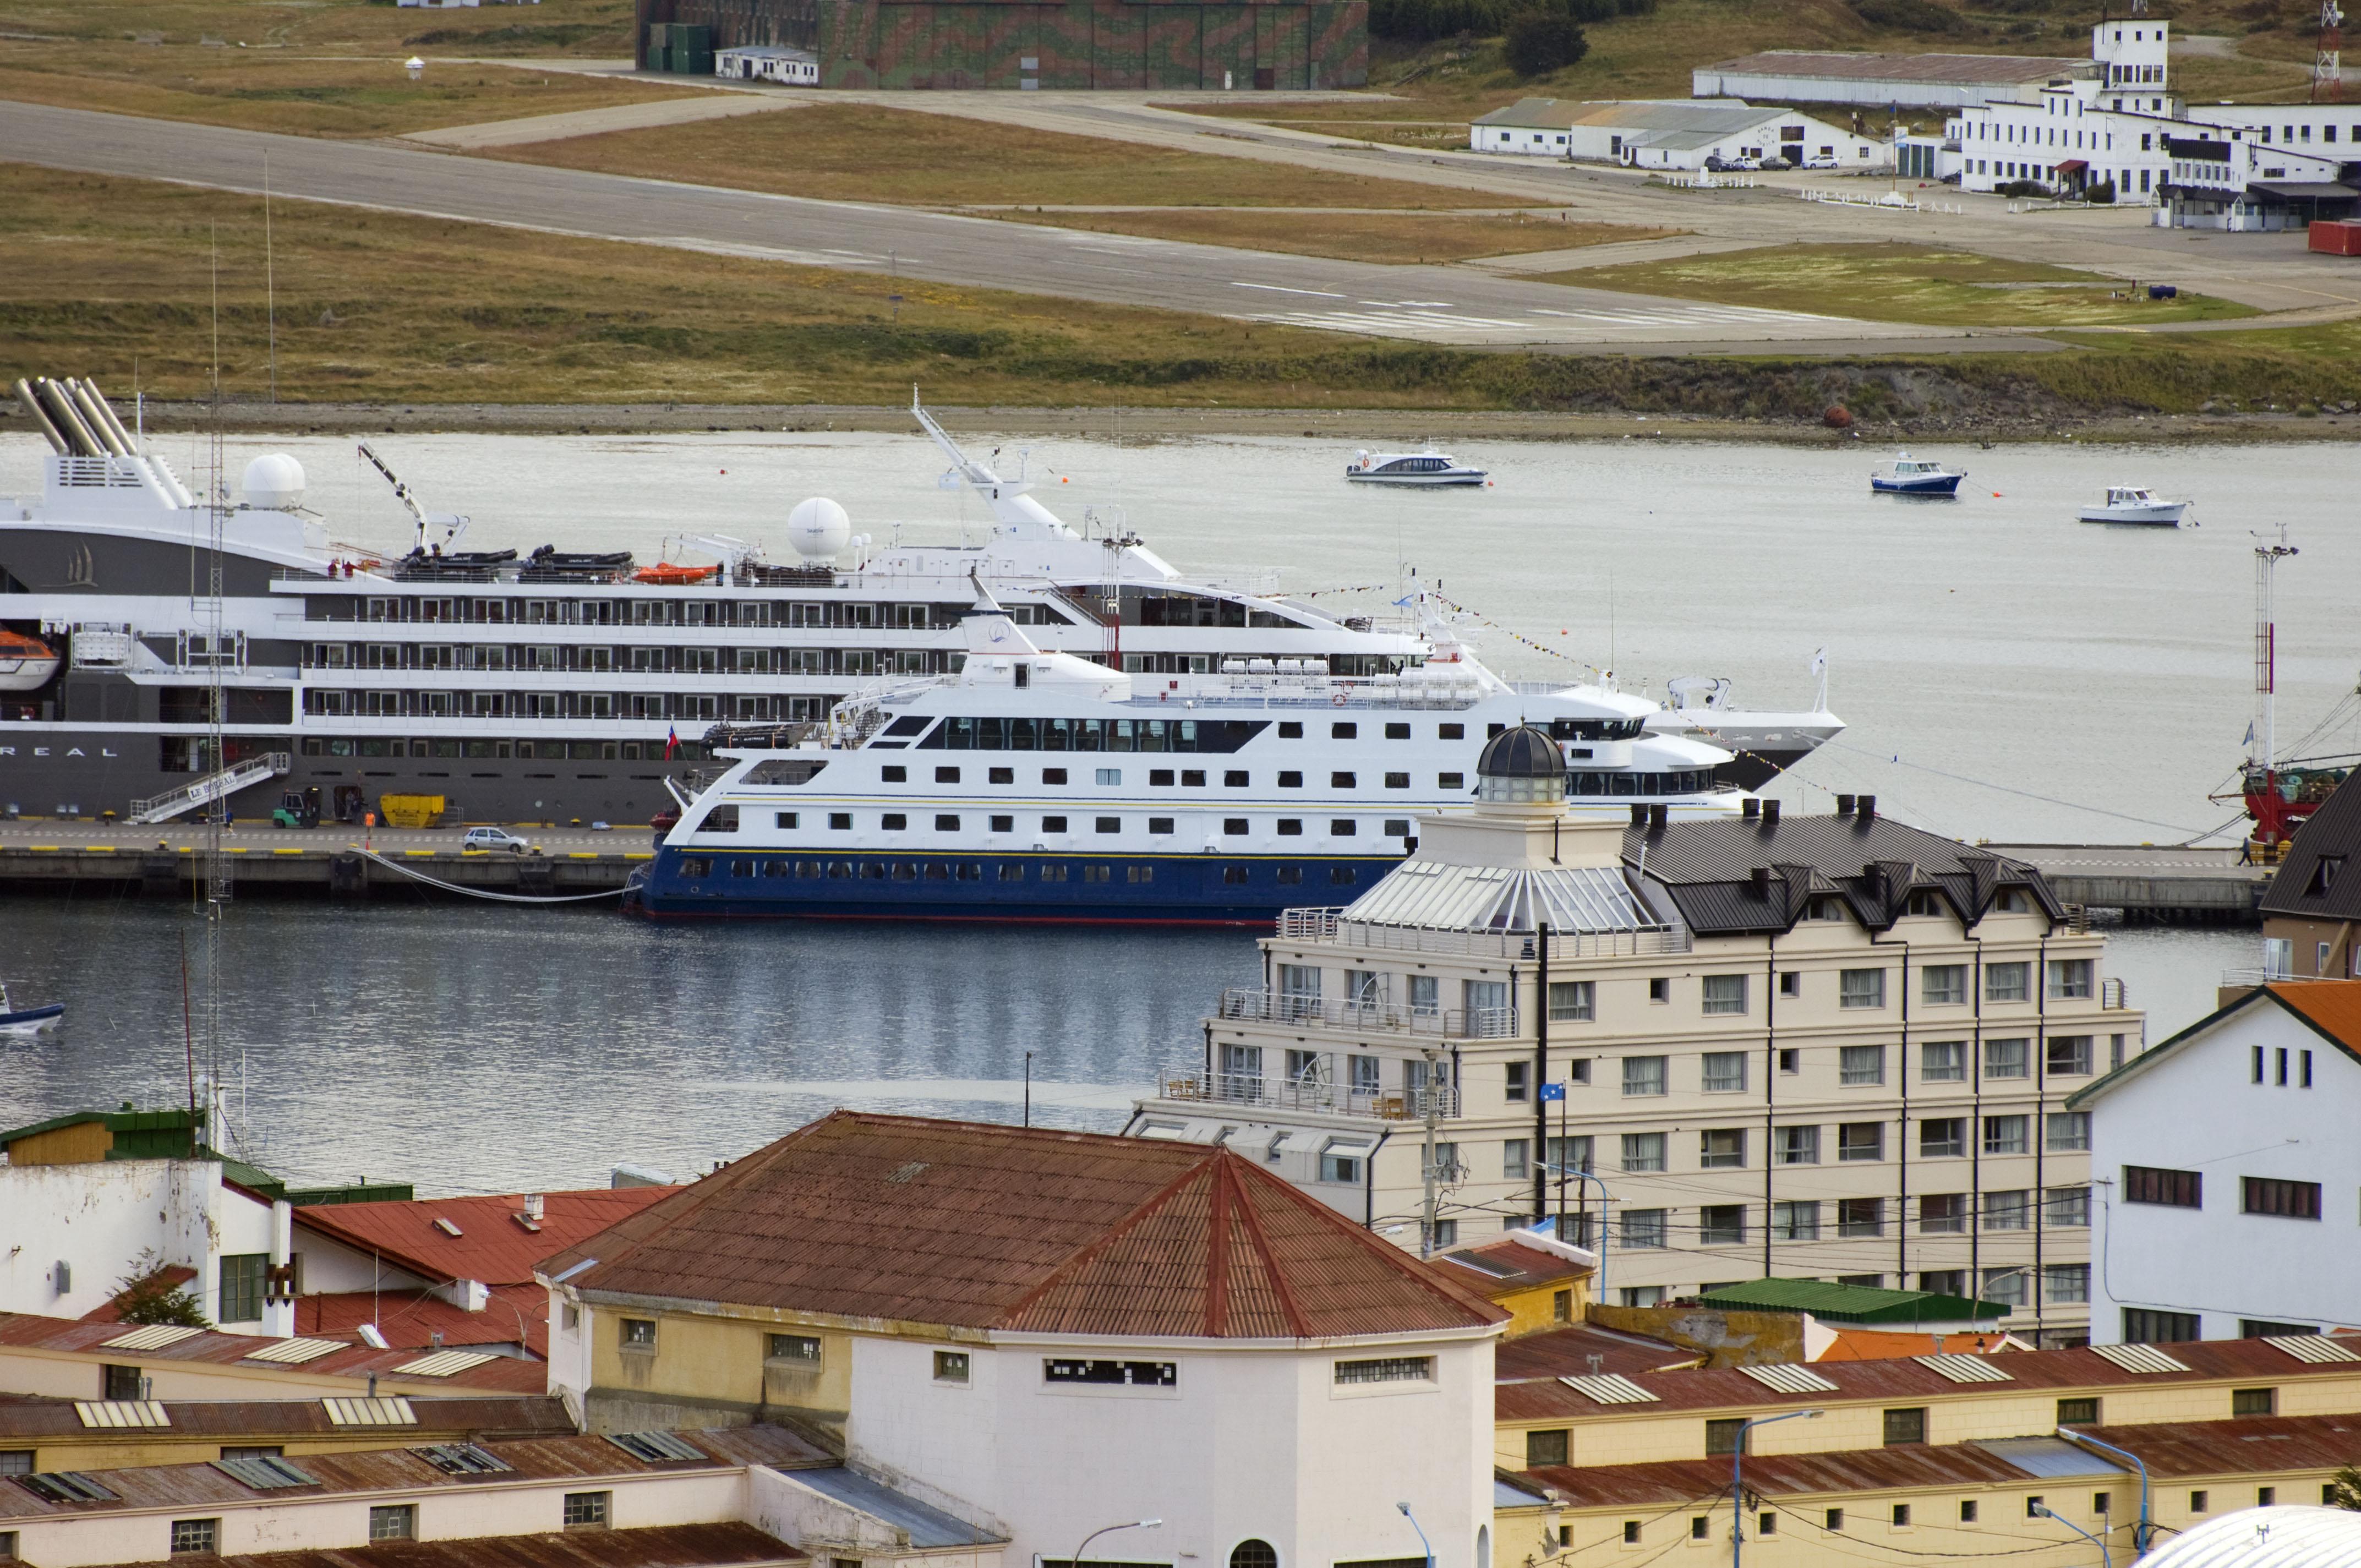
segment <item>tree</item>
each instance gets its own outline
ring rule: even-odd
[[[170,1280],[160,1255],[151,1249],[137,1257],[130,1272],[120,1283],[112,1302],[123,1322],[143,1325],[168,1324],[203,1329],[211,1327],[199,1300],[183,1287]]]
[[[1508,21],[1504,40],[1504,59],[1515,74],[1527,78],[1547,74],[1579,61],[1587,51],[1587,38],[1569,10],[1562,5],[1545,5],[1521,11]]]
[[[2361,1511],[2361,1468],[2348,1464],[2341,1468],[2332,1476],[2323,1490],[2323,1503],[2330,1507],[2351,1511]]]

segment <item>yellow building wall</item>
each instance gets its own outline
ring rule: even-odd
[[[90,1121],[17,1139],[5,1146],[9,1163],[16,1166],[37,1166],[93,1163],[104,1160],[112,1146],[112,1131],[101,1121]]]
[[[850,1409],[851,1335],[843,1331],[783,1321],[602,1306],[596,1313],[592,1397],[618,1394],[749,1412],[775,1408],[838,1418]],[[799,1364],[774,1363],[767,1358],[769,1334],[792,1332],[821,1341],[821,1361],[816,1372]],[[651,1319],[657,1322],[656,1346],[652,1353],[622,1348],[624,1321]]]
[[[1506,1332],[1510,1337],[1582,1322],[1591,1303],[1589,1277],[1585,1276],[1523,1289],[1491,1294],[1490,1299],[1513,1314]],[[1555,1303],[1559,1291],[1569,1292],[1568,1315],[1560,1316]]]

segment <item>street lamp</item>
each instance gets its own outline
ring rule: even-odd
[[[1137,1529],[1149,1530],[1159,1528],[1163,1521],[1159,1519],[1148,1519],[1140,1520],[1111,1524],[1092,1532],[1076,1551],[1070,1568],[1082,1568],[1088,1546],[1102,1535],[1126,1530]]]
[[[1820,1409],[1808,1409],[1769,1417],[1750,1419],[1742,1423],[1738,1432],[1732,1453],[1732,1501],[1733,1510],[1732,1568],[1740,1568],[1742,1550],[1744,1501],[1741,1467],[1749,1433],[1753,1427],[1797,1419],[1817,1419],[1824,1413]]]
[[[2038,1517],[2046,1517],[2064,1525],[2100,1548],[2103,1557],[2103,1568],[2112,1568],[2111,1552],[2103,1540],[2054,1512],[2045,1503],[2036,1502],[2030,1505],[2030,1512]]]
[[[1426,1568],[1434,1568],[1435,1559],[1432,1545],[1411,1511],[1411,1505],[1406,1501],[1397,1501],[1397,1508],[1411,1524],[1421,1540],[1425,1554],[1424,1558]]]
[[[1561,1190],[1561,1218],[1564,1211],[1563,1190],[1565,1179],[1570,1177],[1597,1188],[1599,1200],[1598,1211],[1600,1223],[1598,1234],[1591,1238],[1598,1261],[1592,1281],[1594,1299],[1605,1302],[1607,1254],[1608,1206],[1614,1199],[1602,1181],[1591,1171],[1543,1160],[1540,1168],[1547,1174],[1554,1174],[1558,1178]],[[1562,1146],[1565,1141],[1562,1135],[1560,1141]]]
[[[2155,1530],[2151,1522],[2149,1477],[2143,1462],[2136,1454],[2064,1426],[2060,1426],[2055,1430],[2058,1436],[2067,1441],[2089,1445],[2129,1461],[2138,1469],[2141,1481],[2141,1497],[2138,1523],[2134,1530],[2135,1558],[2146,1554]]]

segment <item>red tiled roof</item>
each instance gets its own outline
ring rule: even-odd
[[[2000,1332],[1972,1334],[1957,1332],[1938,1334],[1847,1328],[1835,1329],[1835,1339],[1814,1365],[1834,1362],[1886,1360],[1944,1353],[1985,1354],[2015,1352],[2025,1347]]]
[[[0,1348],[14,1346],[90,1356],[95,1362],[132,1362],[149,1366],[169,1363],[202,1363],[225,1366],[239,1364],[257,1351],[279,1342],[261,1336],[203,1331],[158,1349],[131,1353],[104,1348],[104,1342],[126,1332],[123,1323],[83,1322],[20,1313],[0,1313]],[[364,1380],[373,1373],[393,1384],[386,1392],[408,1393],[466,1388],[539,1394],[547,1392],[548,1370],[544,1363],[504,1356],[440,1377],[428,1378],[396,1373],[395,1368],[419,1358],[419,1351],[408,1348],[379,1350],[356,1343],[292,1367],[251,1363],[245,1368],[267,1381],[281,1376],[326,1376]]]
[[[1208,1337],[1327,1337],[1492,1326],[1508,1315],[1227,1149],[1041,1129],[839,1112],[782,1138],[543,1264],[544,1272],[588,1291],[726,1302],[851,1318],[1072,1333]]]
[[[294,1305],[294,1331],[302,1335],[353,1339],[360,1324],[375,1323],[390,1347],[425,1348],[434,1344],[434,1334],[440,1332],[445,1348],[520,1343],[535,1357],[547,1359],[547,1292],[545,1287],[531,1283],[491,1288],[486,1310],[473,1313],[426,1291],[322,1293],[299,1297]]]
[[[1596,1267],[1546,1249],[1530,1246],[1507,1236],[1457,1247],[1437,1254],[1432,1260],[1445,1275],[1488,1295],[1493,1291],[1531,1289],[1546,1284],[1587,1277]]]
[[[2180,1480],[2336,1468],[2351,1462],[2361,1444],[2361,1415],[2228,1420],[2078,1429],[2139,1457],[2153,1478]],[[1747,1488],[1768,1496],[1825,1494],[1937,1486],[2025,1484],[2032,1475],[1973,1442],[1936,1446],[1912,1444],[1819,1453],[1748,1456],[1743,1469]],[[1730,1472],[1726,1460],[1702,1459],[1583,1467],[1552,1466],[1523,1472],[1521,1480],[1543,1485],[1576,1507],[1640,1506],[1727,1499]],[[2131,1464],[2099,1453],[2091,1457],[2134,1475]]]
[[[373,1251],[430,1279],[475,1279],[492,1286],[529,1284],[536,1263],[633,1214],[679,1189],[665,1186],[546,1192],[537,1231],[525,1228],[523,1194],[302,1207],[295,1211],[295,1223],[366,1252]],[[461,1232],[456,1237],[436,1224],[446,1221]]]
[[[1708,1369],[1626,1375],[1658,1398],[1652,1403],[1604,1407],[1554,1380],[1503,1384],[1496,1389],[1495,1420],[1510,1422],[1660,1415],[1672,1411],[1752,1407],[1773,1408],[1827,1404],[1848,1399],[1927,1399],[1977,1395],[2001,1386],[1956,1384],[1914,1359],[1812,1363],[1812,1370],[1838,1386],[1837,1391],[1786,1395],[1766,1387],[1737,1369]],[[2133,1373],[2084,1348],[2014,1353],[1999,1363],[2021,1389],[2039,1390],[2169,1386],[2234,1378],[2288,1379],[2361,1375],[2361,1365],[2346,1362],[2304,1363],[2259,1339],[2177,1343],[2158,1347],[2190,1368],[2188,1372]]]
[[[1496,1379],[1502,1383],[1592,1374],[1591,1356],[1600,1358],[1596,1371],[1603,1375],[1630,1374],[1691,1365],[1702,1358],[1702,1353],[1643,1336],[1577,1324],[1523,1335],[1500,1343],[1495,1353]]]
[[[2361,980],[2334,980],[2299,982],[2273,981],[2268,988],[2274,995],[2327,1036],[2354,1054],[2361,1054]]]
[[[406,1541],[348,1548],[307,1550],[232,1556],[184,1554],[169,1559],[169,1568],[755,1568],[759,1565],[803,1563],[805,1554],[750,1524],[730,1522],[423,1541]]]

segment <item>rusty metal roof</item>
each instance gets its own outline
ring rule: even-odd
[[[2361,1416],[2315,1416],[2086,1428],[2091,1436],[2136,1454],[2146,1464],[2152,1478],[2180,1480],[2335,1469],[2350,1462],[2361,1443]],[[2008,1462],[2008,1445],[1971,1443],[1938,1446],[1909,1444],[1816,1454],[1750,1455],[1743,1465],[1746,1486],[1767,1496],[1828,1495],[1952,1486],[2038,1483],[2041,1472]],[[1730,1471],[1724,1459],[1702,1459],[1583,1467],[1550,1466],[1524,1472],[1522,1479],[1544,1486],[1572,1507],[1639,1507],[1727,1498]],[[2132,1465],[2095,1453],[2085,1475],[2133,1475]]]
[[[1455,1267],[1465,1271],[1459,1281],[1484,1293],[1531,1289],[1548,1284],[1587,1277],[1595,1272],[1595,1264],[1526,1245],[1508,1236],[1456,1247],[1435,1255],[1431,1262],[1448,1272]]]
[[[785,1136],[543,1264],[544,1274],[590,1292],[749,1305],[848,1318],[895,1320],[959,1328],[1132,1336],[1311,1338],[1490,1326],[1508,1314],[1225,1148],[840,1111]]]
[[[760,1464],[792,1470],[836,1464],[836,1458],[786,1428],[759,1426],[679,1434],[707,1456],[705,1463],[641,1460],[602,1436],[568,1436],[481,1443],[507,1467],[486,1475],[447,1473],[416,1453],[415,1429],[401,1429],[401,1437],[413,1446],[301,1455],[301,1468],[317,1478],[316,1486],[273,1489],[268,1498],[282,1501],[319,1496],[469,1486],[484,1480],[597,1479]],[[261,1496],[210,1463],[81,1471],[115,1495],[109,1502],[58,1503],[0,1479],[0,1521],[149,1508],[224,1506],[252,1502]]]
[[[1694,1365],[1703,1355],[1668,1342],[1579,1324],[1518,1336],[1501,1343],[1495,1352],[1495,1376],[1502,1384],[1599,1373],[1626,1375]],[[1599,1357],[1595,1370],[1589,1358]]]
[[[2278,1382],[2316,1376],[2361,1376],[2361,1366],[2351,1363],[2306,1364],[2259,1340],[2220,1340],[2171,1344],[2169,1353],[2189,1369],[2182,1372],[2134,1372],[2086,1348],[2015,1353],[2000,1358],[2012,1381],[1993,1387],[2003,1392],[2059,1391],[2246,1379]],[[1629,1373],[1631,1379],[1657,1397],[1648,1412],[1788,1407],[1844,1401],[1975,1398],[1980,1387],[1957,1384],[1916,1359],[1812,1363],[1813,1369],[1839,1387],[1836,1392],[1803,1396],[1779,1393],[1731,1368]],[[1515,1423],[1600,1418],[1605,1412],[1579,1394],[1553,1381],[1502,1383],[1496,1390],[1496,1420]]]
[[[94,1362],[139,1364],[203,1363],[252,1372],[261,1378],[321,1376],[364,1380],[374,1372],[401,1392],[445,1392],[456,1387],[521,1394],[546,1392],[548,1372],[544,1363],[502,1355],[445,1377],[426,1379],[397,1376],[393,1369],[418,1358],[415,1348],[379,1350],[355,1343],[294,1368],[246,1363],[254,1351],[278,1342],[261,1336],[203,1331],[155,1349],[134,1352],[104,1349],[104,1342],[124,1332],[120,1322],[77,1321],[22,1313],[0,1313],[0,1352],[13,1346],[90,1356]]]
[[[442,1345],[454,1348],[518,1343],[535,1356],[547,1358],[547,1293],[544,1287],[530,1283],[490,1287],[484,1310],[472,1312],[427,1290],[322,1293],[300,1296],[294,1303],[294,1321],[298,1333],[351,1338],[360,1323],[374,1323],[391,1347],[416,1350],[430,1346],[439,1332]]]
[[[491,1286],[529,1284],[538,1261],[598,1233],[676,1190],[670,1186],[555,1191],[540,1194],[543,1211],[538,1220],[527,1219],[525,1194],[302,1207],[295,1212],[295,1223],[360,1250],[375,1252],[425,1277],[439,1280],[472,1278]]]
[[[416,1426],[401,1429],[404,1441],[461,1434],[513,1438],[571,1434],[576,1429],[561,1400],[548,1396],[516,1397],[437,1398],[412,1396],[408,1401],[419,1419]],[[162,1401],[172,1436],[188,1439],[290,1437],[339,1433],[320,1399],[280,1398],[213,1401]],[[71,1400],[16,1399],[0,1402],[0,1439],[81,1437],[88,1432]]]
[[[745,1568],[805,1562],[804,1553],[750,1524],[730,1522],[425,1541],[408,1541],[359,1547],[227,1556],[183,1554],[169,1559],[169,1568]]]

